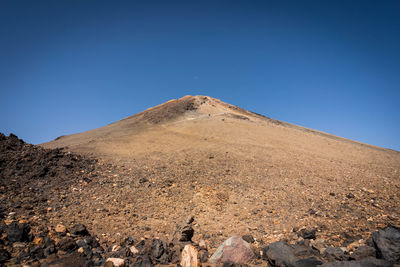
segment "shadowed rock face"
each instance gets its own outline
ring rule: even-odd
[[[375,232],[374,232],[372,236],[374,244],[377,249],[377,256],[386,260],[392,263],[400,263],[400,233],[399,229],[392,227],[388,227]]]

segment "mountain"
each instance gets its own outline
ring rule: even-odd
[[[195,230],[197,239],[209,237],[217,243],[229,236],[248,234],[265,243],[280,239],[293,240],[299,238],[291,229],[312,228],[318,229],[318,236],[326,239],[328,244],[339,245],[343,242],[368,237],[370,231],[387,224],[398,225],[400,210],[400,152],[364,144],[325,133],[272,119],[206,96],[186,96],[176,100],[172,100],[106,126],[86,132],[60,137],[53,141],[40,145],[46,148],[61,148],[65,151],[94,156],[103,164],[112,164],[118,167],[104,178],[79,188],[79,201],[73,201],[57,220],[76,220],[76,210],[80,211],[80,218],[97,234],[106,234],[112,237],[133,232],[139,236],[150,234],[164,234],[173,232],[176,224],[188,215],[194,215],[196,219]]]

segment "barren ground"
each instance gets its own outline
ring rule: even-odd
[[[278,240],[296,241],[298,237],[291,229],[305,227],[318,228],[317,237],[326,239],[329,245],[345,245],[361,238],[367,239],[371,231],[389,224],[400,226],[400,153],[394,151],[363,144],[263,117],[209,97],[189,96],[174,100],[104,127],[83,133],[59,138],[42,146],[48,148],[65,147],[64,150],[93,156],[99,159],[99,164],[112,164],[116,166],[94,176],[91,182],[79,181],[79,174],[73,187],[56,189],[48,204],[51,209],[46,215],[51,225],[59,223],[70,225],[76,222],[84,223],[91,232],[107,240],[116,241],[129,235],[138,238],[169,235],[174,231],[176,224],[182,222],[187,215],[195,215],[195,240],[206,239],[214,250],[228,236],[251,234],[257,239],[256,245]]]

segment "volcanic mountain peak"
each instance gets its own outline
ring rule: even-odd
[[[181,98],[171,100],[164,103],[148,109],[142,112],[124,119],[121,121],[128,120],[132,120],[136,122],[145,122],[153,124],[157,124],[173,120],[184,116],[188,119],[193,119],[197,117],[208,116],[214,116],[225,115],[247,120],[255,120],[260,116],[254,113],[245,110],[236,106],[228,104],[218,99],[207,96],[196,95],[196,96],[187,95]]]
[[[60,137],[53,141],[41,145],[48,148],[68,147],[76,152],[87,152],[96,154],[101,150],[101,154],[117,155],[134,156],[133,147],[138,154],[164,150],[166,154],[173,150],[179,150],[191,147],[197,149],[197,145],[203,149],[211,144],[203,141],[213,140],[213,145],[228,145],[229,149],[238,145],[244,146],[247,151],[251,146],[262,147],[273,147],[283,150],[299,150],[325,154],[327,150],[333,149],[336,153],[342,150],[344,145],[346,149],[355,150],[359,146],[382,150],[382,149],[314,130],[276,120],[257,114],[208,96],[192,96],[188,95],[178,99],[174,99],[100,128],[81,133]],[[335,146],[326,146],[334,142]],[[160,146],[165,143],[165,147]]]

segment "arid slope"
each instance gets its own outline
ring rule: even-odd
[[[196,230],[195,239],[210,235],[210,242],[218,242],[227,236],[250,233],[262,242],[285,238],[290,240],[297,238],[292,231],[293,227],[316,227],[320,236],[337,245],[360,235],[366,238],[369,232],[387,224],[400,225],[400,153],[364,144],[305,128],[274,120],[239,108],[210,97],[198,96],[186,96],[180,99],[171,101],[98,129],[59,138],[42,146],[48,148],[66,147],[68,151],[93,155],[103,161],[119,165],[120,169],[106,177],[74,189],[78,192],[66,198],[69,208],[56,211],[55,222],[69,223],[74,220],[84,221],[96,234],[117,238],[119,234],[132,234],[138,236],[171,233],[177,224],[189,213],[196,217]]]

